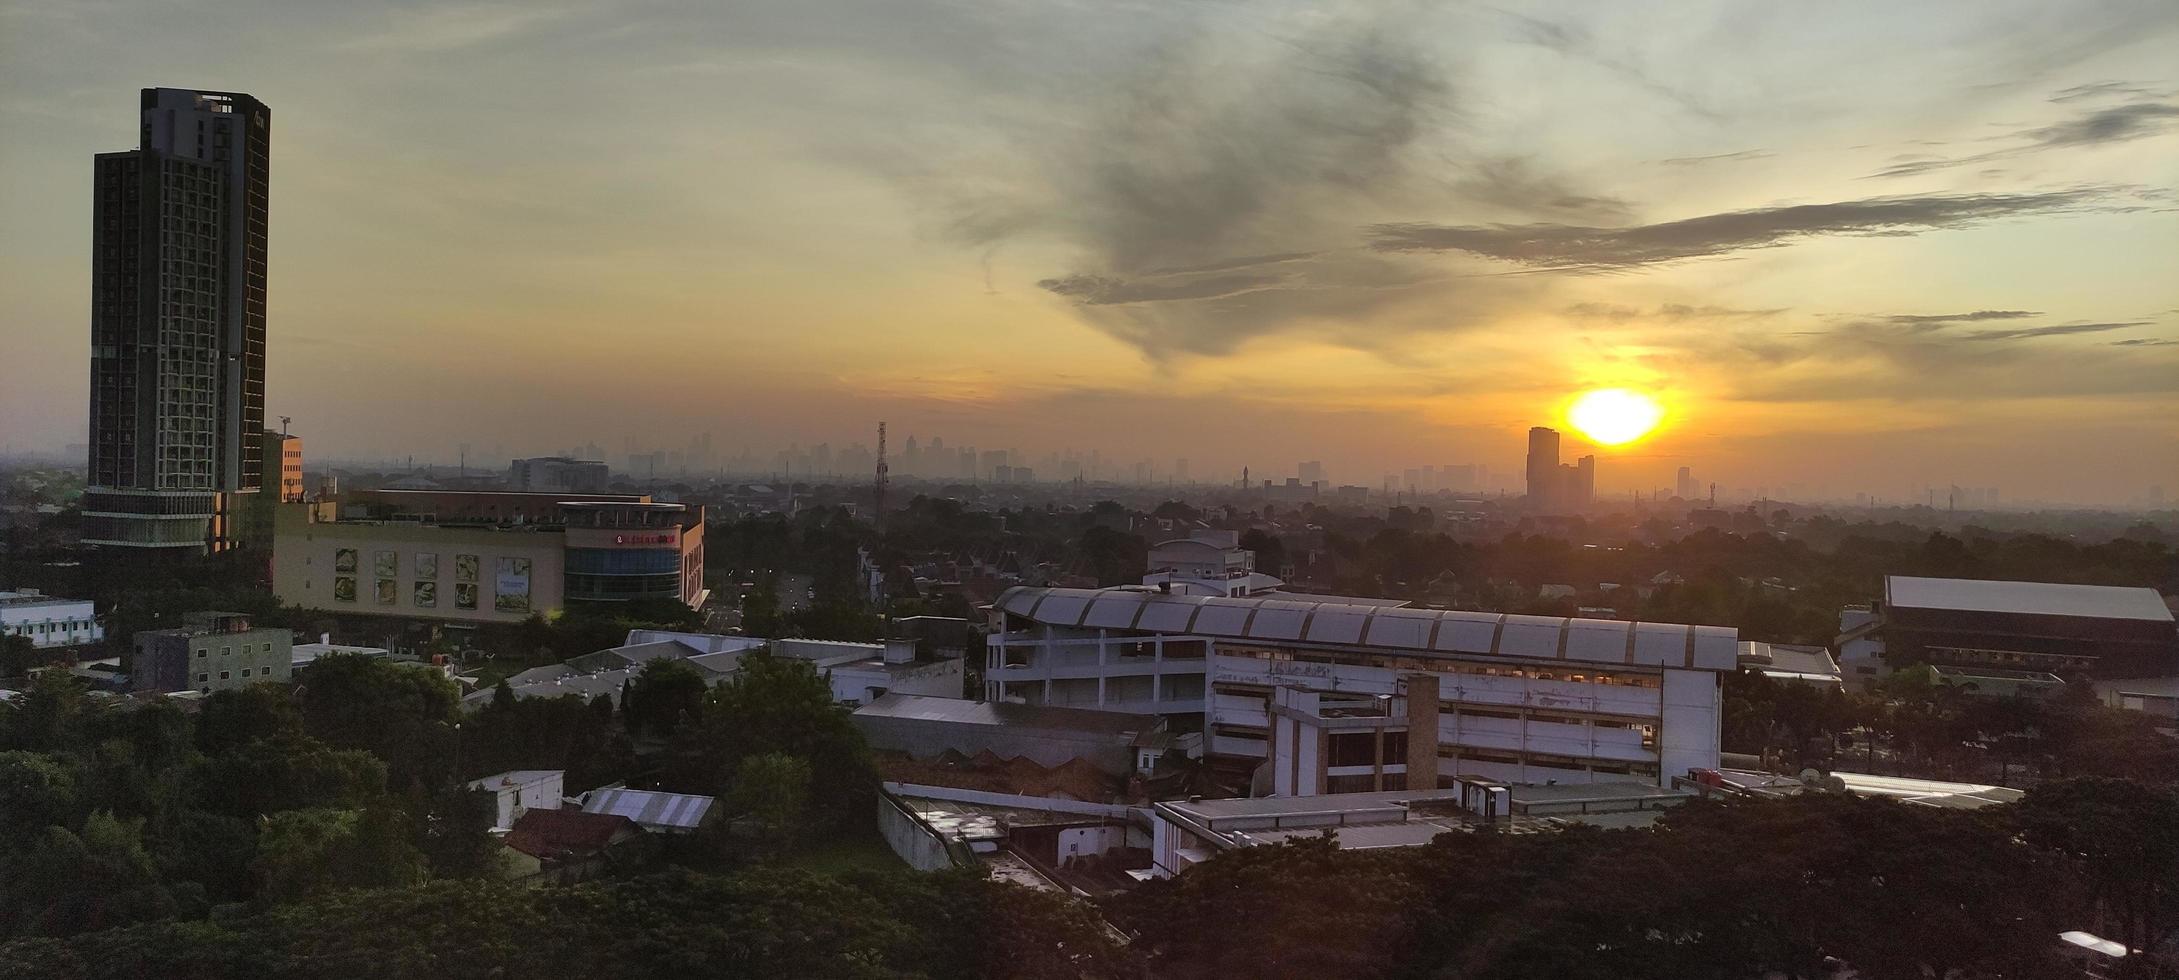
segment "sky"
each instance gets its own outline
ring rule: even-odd
[[[2179,3],[2021,2],[1653,5],[912,0],[301,4],[268,0],[0,0],[0,447],[41,450],[84,439],[92,154],[134,147],[137,88],[156,85],[250,92],[272,107],[269,413],[292,416],[310,454],[453,460],[461,444],[527,455],[577,446],[676,446],[704,431],[725,451],[874,441],[875,425],[959,445],[1190,462],[1197,479],[1292,475],[1297,460],[1322,459],[1333,481],[1373,484],[1409,466],[1471,462],[1517,471],[1528,425],[1559,423],[1571,398],[1598,385],[1651,392],[1668,411],[1652,438],[1599,452],[1600,490],[1668,488],[1679,465],[1707,480],[1904,496],[1925,485],[1999,486],[2007,497],[2124,503],[2179,477]]]

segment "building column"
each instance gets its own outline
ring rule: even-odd
[[[1410,791],[1436,791],[1438,782],[1437,754],[1440,735],[1439,719],[1441,702],[1440,679],[1437,674],[1413,674],[1406,679],[1407,741],[1406,788]]]

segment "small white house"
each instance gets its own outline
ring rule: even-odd
[[[18,635],[27,637],[39,648],[85,645],[101,642],[105,634],[90,600],[76,600],[46,595],[30,588],[17,591],[0,591],[0,635]]]
[[[556,810],[562,808],[564,784],[564,770],[519,770],[492,775],[469,783],[468,788],[494,793],[496,798],[495,830],[507,831],[524,812],[534,809]]]

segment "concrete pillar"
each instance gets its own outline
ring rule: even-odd
[[[1433,791],[1437,790],[1440,699],[1440,678],[1434,674],[1412,674],[1405,677],[1407,724],[1407,751],[1406,788],[1412,792]]]

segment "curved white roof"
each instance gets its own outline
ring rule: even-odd
[[[1388,650],[1651,667],[1677,667],[1727,671],[1737,667],[1737,630],[1731,628],[1406,608],[1335,597],[1316,598],[1287,594],[1271,597],[1207,597],[1174,595],[1131,588],[1095,589],[1015,587],[1001,594],[995,605],[1009,614],[1052,626],[1115,629]]]

